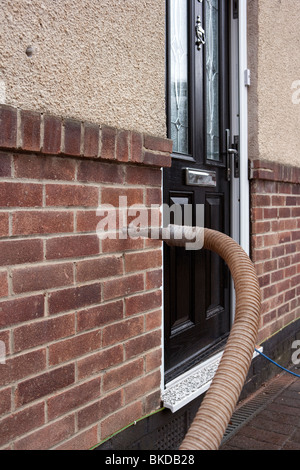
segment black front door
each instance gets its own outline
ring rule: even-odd
[[[229,234],[230,227],[230,173],[228,169],[228,159],[226,133],[230,126],[229,91],[229,0],[169,0],[167,4],[168,20],[168,134],[173,141],[173,151],[172,168],[164,170],[164,204],[170,207],[176,205],[181,208],[181,214],[192,214],[191,224],[199,223],[197,208],[204,209],[204,226]],[[169,247],[164,245],[165,351],[165,378],[167,382],[184,372],[218,349],[226,338],[230,329],[230,291],[229,272],[221,259],[209,251]],[[166,218],[165,224],[175,221],[171,219]]]

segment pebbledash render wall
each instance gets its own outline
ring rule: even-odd
[[[112,433],[160,407],[161,393],[162,254],[160,241],[144,239],[99,239],[95,231],[101,218],[96,212],[98,207],[108,203],[118,206],[118,196],[127,196],[129,206],[136,204],[148,207],[161,204],[162,167],[170,165],[172,144],[169,140],[141,133],[76,121],[2,105],[0,110],[0,338],[2,349],[0,368],[0,449],[88,449]]]
[[[300,51],[299,28],[300,3],[289,0],[248,0],[247,20],[248,24],[248,66],[251,71],[251,84],[248,90],[250,183],[251,219],[251,257],[256,267],[262,290],[262,314],[258,341],[263,341],[272,336],[292,322],[300,318],[300,132]],[[278,45],[278,34],[281,39]]]

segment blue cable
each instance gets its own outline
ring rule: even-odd
[[[285,368],[274,361],[257,349],[255,347],[255,351],[261,355],[274,364],[285,371],[299,378],[300,378],[300,375],[297,374]]]

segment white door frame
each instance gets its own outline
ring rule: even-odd
[[[240,244],[247,254],[250,255],[250,197],[249,190],[248,167],[248,86],[251,84],[245,79],[248,71],[247,50],[247,0],[239,0],[239,93],[240,133]]]

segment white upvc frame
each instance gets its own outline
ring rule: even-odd
[[[250,197],[249,190],[248,167],[248,84],[245,83],[245,73],[248,69],[247,52],[247,0],[239,0],[239,97],[240,119],[240,244],[244,250],[249,256],[250,252]]]

